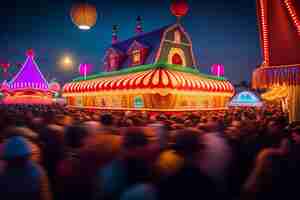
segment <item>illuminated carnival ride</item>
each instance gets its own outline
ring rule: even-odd
[[[4,81],[1,85],[0,89],[2,94],[1,103],[6,104],[53,104],[53,95],[59,91],[55,90],[59,87],[53,84],[54,87],[50,86],[40,70],[34,58],[34,54],[33,50],[28,50],[27,54],[27,58],[21,69],[19,71],[10,81]]]

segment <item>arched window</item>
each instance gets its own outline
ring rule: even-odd
[[[177,53],[175,53],[172,57],[172,64],[179,65],[183,65],[183,62],[181,56]]]
[[[168,59],[168,63],[171,64],[184,66],[188,66],[186,64],[186,60],[184,51],[180,48],[171,48],[169,52]]]

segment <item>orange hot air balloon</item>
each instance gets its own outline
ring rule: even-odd
[[[97,12],[96,7],[90,4],[86,3],[77,3],[72,6],[70,16],[71,14],[72,21],[79,29],[84,30],[88,30],[90,29],[96,24],[97,20]]]

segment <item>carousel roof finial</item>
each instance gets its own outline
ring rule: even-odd
[[[27,56],[33,58],[34,58],[35,54],[33,49],[28,49],[26,53]]]
[[[118,34],[117,36],[118,30],[118,25],[113,25],[112,30],[112,44],[114,44],[118,42]]]
[[[143,32],[142,21],[142,17],[140,16],[138,16],[136,20],[136,30],[135,31],[137,35]]]
[[[186,0],[173,0],[173,1],[170,8],[173,15],[177,17],[177,23],[180,23],[180,19],[185,16],[186,16],[189,10],[189,6]]]

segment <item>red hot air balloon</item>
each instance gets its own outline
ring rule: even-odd
[[[187,4],[186,0],[174,0],[170,7],[172,14],[178,18],[180,18],[184,16],[188,13],[189,7],[188,2]]]

